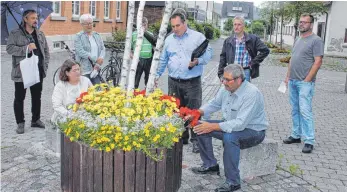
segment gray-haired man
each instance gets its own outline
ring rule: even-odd
[[[220,187],[214,190],[218,192],[225,192],[234,191],[240,189],[240,176],[238,167],[240,158],[240,149],[243,149],[258,145],[264,140],[265,134],[268,124],[265,113],[263,96],[257,87],[245,80],[245,74],[241,65],[235,64],[231,64],[224,68],[224,73],[222,79],[224,87],[221,88],[214,99],[199,109],[200,113],[207,118],[213,113],[220,110],[222,111],[224,121],[210,121],[204,122],[194,127],[194,132],[198,134],[197,139],[199,143],[200,152],[200,156],[203,162],[203,166],[191,169],[195,173],[200,174],[215,173],[219,174],[219,166],[216,159],[213,154],[212,137],[222,140],[224,145],[223,161],[225,166],[225,170],[226,182]]]

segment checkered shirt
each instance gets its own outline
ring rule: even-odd
[[[251,58],[247,50],[246,51],[245,40],[245,36],[242,37],[241,42],[236,36],[236,34],[234,37],[236,41],[235,59],[234,62],[235,64],[239,64],[243,67],[248,67],[250,63],[251,59]]]

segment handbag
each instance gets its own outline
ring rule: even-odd
[[[38,56],[36,56],[31,50],[32,55],[29,59],[28,56],[28,52],[29,46],[27,46],[26,53],[26,57],[24,60],[20,61],[20,68],[22,76],[24,87],[25,89],[30,87],[40,82],[40,78],[38,64],[39,60]]]

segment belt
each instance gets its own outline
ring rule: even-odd
[[[243,67],[244,71],[246,69],[251,69],[251,67],[249,66],[245,67]]]
[[[178,79],[171,77],[170,76],[171,80],[178,82],[189,82],[194,81],[200,79],[201,76],[197,76],[199,77],[195,77],[188,79]]]

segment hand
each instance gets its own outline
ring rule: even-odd
[[[205,134],[209,133],[215,130],[214,125],[213,123],[209,123],[204,121],[198,121],[202,124],[196,125],[193,129],[194,133],[199,134],[197,135]]]
[[[31,51],[38,48],[36,46],[35,44],[36,43],[30,43],[28,46],[29,51]]]
[[[189,63],[189,67],[193,67],[198,64],[198,59],[196,58],[194,58],[194,60],[190,62]]]
[[[103,59],[102,58],[98,58],[96,61],[97,64],[102,65],[103,63]]]
[[[311,80],[309,80],[306,78],[305,77],[304,82],[311,82]]]

